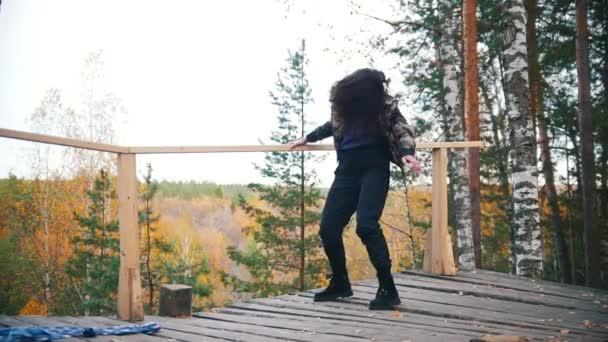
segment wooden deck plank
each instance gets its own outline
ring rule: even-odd
[[[313,335],[315,341],[350,341],[357,340],[353,337],[346,338],[342,336],[315,332],[311,329],[306,327],[300,328],[291,327],[288,325],[284,326],[270,323],[265,325],[260,325],[246,321],[240,322],[228,321],[217,318],[213,318],[209,316],[204,316],[191,319],[184,320],[184,324],[190,325],[194,329],[201,327],[206,328],[221,329],[232,332],[248,333],[258,335],[261,337],[278,339],[290,341],[309,341]]]
[[[477,270],[470,272],[459,272],[458,275],[465,278],[475,279],[487,282],[493,282],[519,286],[527,286],[531,288],[541,287],[546,291],[553,291],[556,293],[589,293],[608,299],[608,290],[602,289],[592,289],[587,287],[576,285],[558,283],[550,281],[529,278],[486,270]]]
[[[510,283],[494,281],[486,281],[479,279],[462,276],[462,272],[454,276],[443,276],[420,272],[416,272],[404,271],[405,272],[395,274],[395,278],[415,280],[449,286],[450,283],[456,283],[473,288],[501,291],[507,290],[506,294],[513,293],[529,296],[538,300],[549,301],[562,305],[582,305],[591,309],[598,309],[608,312],[607,307],[602,307],[602,301],[608,303],[601,295],[595,295],[586,288],[568,291],[559,291],[549,288],[545,285],[541,285],[531,281],[522,283],[521,282],[512,284]]]
[[[436,327],[433,329],[428,329],[409,323],[405,320],[401,322],[394,322],[379,320],[372,320],[368,317],[359,317],[351,316],[344,312],[342,314],[327,312],[329,310],[303,310],[298,306],[290,306],[287,304],[277,304],[273,305],[269,303],[261,304],[250,303],[223,309],[220,312],[231,315],[238,315],[249,318],[252,317],[263,317],[275,319],[280,318],[294,320],[299,320],[303,322],[314,322],[314,327],[320,329],[325,329],[324,326],[341,326],[351,332],[364,329],[369,332],[375,332],[380,331],[380,335],[365,335],[370,338],[379,338],[394,337],[395,333],[408,336],[421,338],[429,335],[434,334],[442,338],[449,336],[453,338],[466,340],[478,335],[467,331],[450,330],[449,328]],[[384,329],[389,331],[389,333],[381,331]]]
[[[546,319],[561,319],[568,321],[579,323],[587,319],[597,321],[608,316],[603,311],[585,309],[575,305],[568,308],[551,307],[550,305],[538,304],[533,304],[517,301],[509,301],[505,295],[502,299],[497,299],[483,296],[478,293],[471,295],[471,291],[467,292],[463,291],[450,291],[442,292],[434,290],[432,287],[410,287],[410,283],[402,283],[398,281],[398,289],[402,297],[441,303],[448,305],[454,305],[471,308],[491,310],[495,312],[512,313],[517,313],[517,315],[538,318],[539,316]],[[359,291],[374,294],[376,290],[375,285],[368,283],[361,283],[361,285],[355,285]]]
[[[427,315],[432,315],[449,318],[457,318],[465,320],[476,320],[485,323],[491,323],[502,324],[508,326],[517,326],[544,329],[553,334],[563,329],[567,329],[573,332],[595,335],[595,333],[585,328],[583,321],[577,322],[565,320],[560,321],[551,317],[538,317],[528,316],[523,312],[512,313],[490,308],[488,301],[478,304],[474,307],[461,305],[454,305],[449,303],[446,297],[435,296],[430,299],[421,298],[419,294],[413,295],[405,293],[399,293],[402,300],[402,304],[396,308],[400,311],[421,313]],[[365,305],[374,297],[376,291],[356,291],[357,286],[353,286],[356,295],[347,301],[358,301]]]
[[[417,283],[413,283],[410,281],[404,281],[396,280],[401,296],[409,297],[420,300],[425,299],[436,302],[441,298],[441,302],[451,305],[465,306],[472,308],[477,308],[490,309],[497,312],[514,313],[521,315],[531,316],[536,318],[539,315],[555,319],[562,318],[567,321],[580,322],[587,319],[592,320],[597,320],[607,317],[607,313],[602,309],[583,308],[575,302],[573,306],[559,307],[547,305],[539,301],[536,305],[532,301],[509,300],[510,297],[506,295],[500,297],[492,295],[488,296],[483,296],[484,292],[477,292],[473,289],[467,291],[459,288],[442,291],[436,290],[437,285],[426,286],[421,286]],[[356,285],[360,291],[368,293],[375,293],[376,287],[373,283],[362,282],[361,285]]]
[[[247,310],[243,310],[239,314],[234,311],[230,311],[213,313],[198,313],[196,317],[215,319],[219,319],[240,324],[251,324],[270,327],[277,326],[288,327],[294,329],[301,329],[315,334],[332,335],[328,340],[357,340],[362,338],[368,340],[393,341],[401,341],[403,338],[403,330],[386,329],[389,327],[384,326],[360,323],[358,324],[345,324],[345,320],[309,319],[312,317],[307,317],[303,320],[296,319],[292,316],[272,314],[260,317]],[[445,337],[450,336],[445,334],[441,334],[431,331],[424,331],[411,327],[407,332],[407,337],[418,340],[430,335],[435,334]],[[470,338],[455,339],[458,340],[466,341]]]
[[[486,285],[470,284],[431,278],[423,279],[416,276],[397,276],[395,279],[396,284],[412,288],[417,288],[430,290],[436,292],[443,292],[457,294],[462,293],[466,295],[484,298],[490,298],[536,305],[543,305],[549,307],[560,309],[579,310],[584,310],[602,313],[608,313],[599,302],[597,303],[581,299],[557,297],[550,294],[534,293],[524,290],[504,289],[491,287]],[[369,280],[360,283],[363,284],[370,284]]]
[[[401,328],[409,328],[409,323],[422,330],[454,332],[465,335],[469,334],[474,335],[482,333],[486,334],[493,333],[493,334],[500,333],[520,334],[524,333],[540,337],[547,336],[544,330],[527,330],[516,327],[484,323],[468,320],[463,320],[410,313],[384,311],[380,311],[371,313],[361,310],[361,303],[353,303],[345,301],[320,303],[312,303],[310,298],[299,296],[277,297],[273,301],[265,300],[259,304],[288,308],[307,308],[313,313],[328,315],[339,318],[352,320],[358,324],[360,323],[377,324],[393,326]],[[223,311],[231,308],[221,309]]]
[[[546,340],[554,336],[573,341],[608,341],[608,291],[604,291],[523,278],[486,271],[460,272],[453,276],[442,276],[420,272],[405,271],[394,275],[402,302],[394,311],[369,311],[367,305],[376,294],[377,282],[372,280],[353,282],[354,297],[334,302],[314,303],[312,297],[317,290],[294,294],[244,301],[203,313],[196,313],[190,318],[176,318],[145,316],[145,322],[157,321],[162,329],[155,335],[104,336],[93,338],[75,338],[70,341],[128,342],[159,341],[249,341],[253,342],[274,341],[415,341],[466,341],[489,334],[497,335],[502,334],[530,337],[536,340]],[[22,316],[12,317],[0,315],[0,326],[48,325],[113,326],[129,324],[114,317],[56,317]]]

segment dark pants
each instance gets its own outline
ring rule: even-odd
[[[390,276],[391,261],[387,244],[385,238],[378,222],[381,216],[386,200],[389,184],[389,175],[390,153],[388,148],[377,147],[340,151],[339,164],[335,172],[335,178],[329,191],[323,212],[320,228],[320,233],[325,251],[334,275],[346,274],[345,252],[342,238],[342,234],[352,215],[356,211],[357,226],[356,231],[366,248],[370,259],[377,272],[379,278]]]

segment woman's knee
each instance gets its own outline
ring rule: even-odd
[[[360,239],[364,242],[368,240],[369,236],[377,235],[377,234],[381,233],[380,227],[377,221],[364,221],[362,222],[358,222],[356,230],[356,233]]]

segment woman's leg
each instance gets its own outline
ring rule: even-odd
[[[357,208],[357,233],[366,247],[370,260],[376,270],[379,283],[379,288],[375,298],[370,303],[369,308],[375,310],[388,310],[392,309],[394,305],[400,304],[399,296],[395,286],[391,272],[391,261],[388,247],[379,222],[386,201],[389,185],[389,168],[387,163],[377,167],[375,166],[368,169],[364,174],[361,181],[361,186]]]
[[[361,239],[367,250],[370,260],[377,272],[379,277],[384,275],[388,272],[390,274],[391,262],[387,244],[379,223],[386,201],[389,185],[389,171],[388,166],[369,168],[362,176],[359,198],[357,206],[357,234]]]
[[[344,246],[342,236],[343,231],[356,209],[359,195],[359,187],[356,177],[342,174],[339,169],[328,193],[320,224],[320,233],[324,249],[329,261],[334,276],[338,276],[347,275]]]

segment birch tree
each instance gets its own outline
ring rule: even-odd
[[[538,278],[542,277],[542,252],[539,207],[538,198],[538,172],[536,164],[536,144],[529,104],[530,91],[529,87],[526,33],[526,11],[522,0],[511,0],[505,2],[505,8],[506,26],[504,34],[504,50],[503,55],[505,70],[505,88],[508,123],[508,138],[510,146],[510,168],[513,192],[513,212],[511,227],[514,237],[515,262],[516,274]]]
[[[439,11],[444,20],[444,27],[439,48],[442,68],[443,95],[446,108],[446,126],[445,135],[447,141],[465,141],[463,126],[462,83],[462,72],[458,69],[461,61],[458,54],[459,48],[458,42],[460,37],[458,28],[460,11],[451,0],[440,0],[439,5]],[[449,157],[449,165],[450,185],[452,192],[454,219],[454,227],[457,238],[458,260],[459,267],[464,270],[470,270],[475,268],[475,257],[473,245],[473,237],[471,213],[470,191],[468,182],[466,150],[451,150]]]

